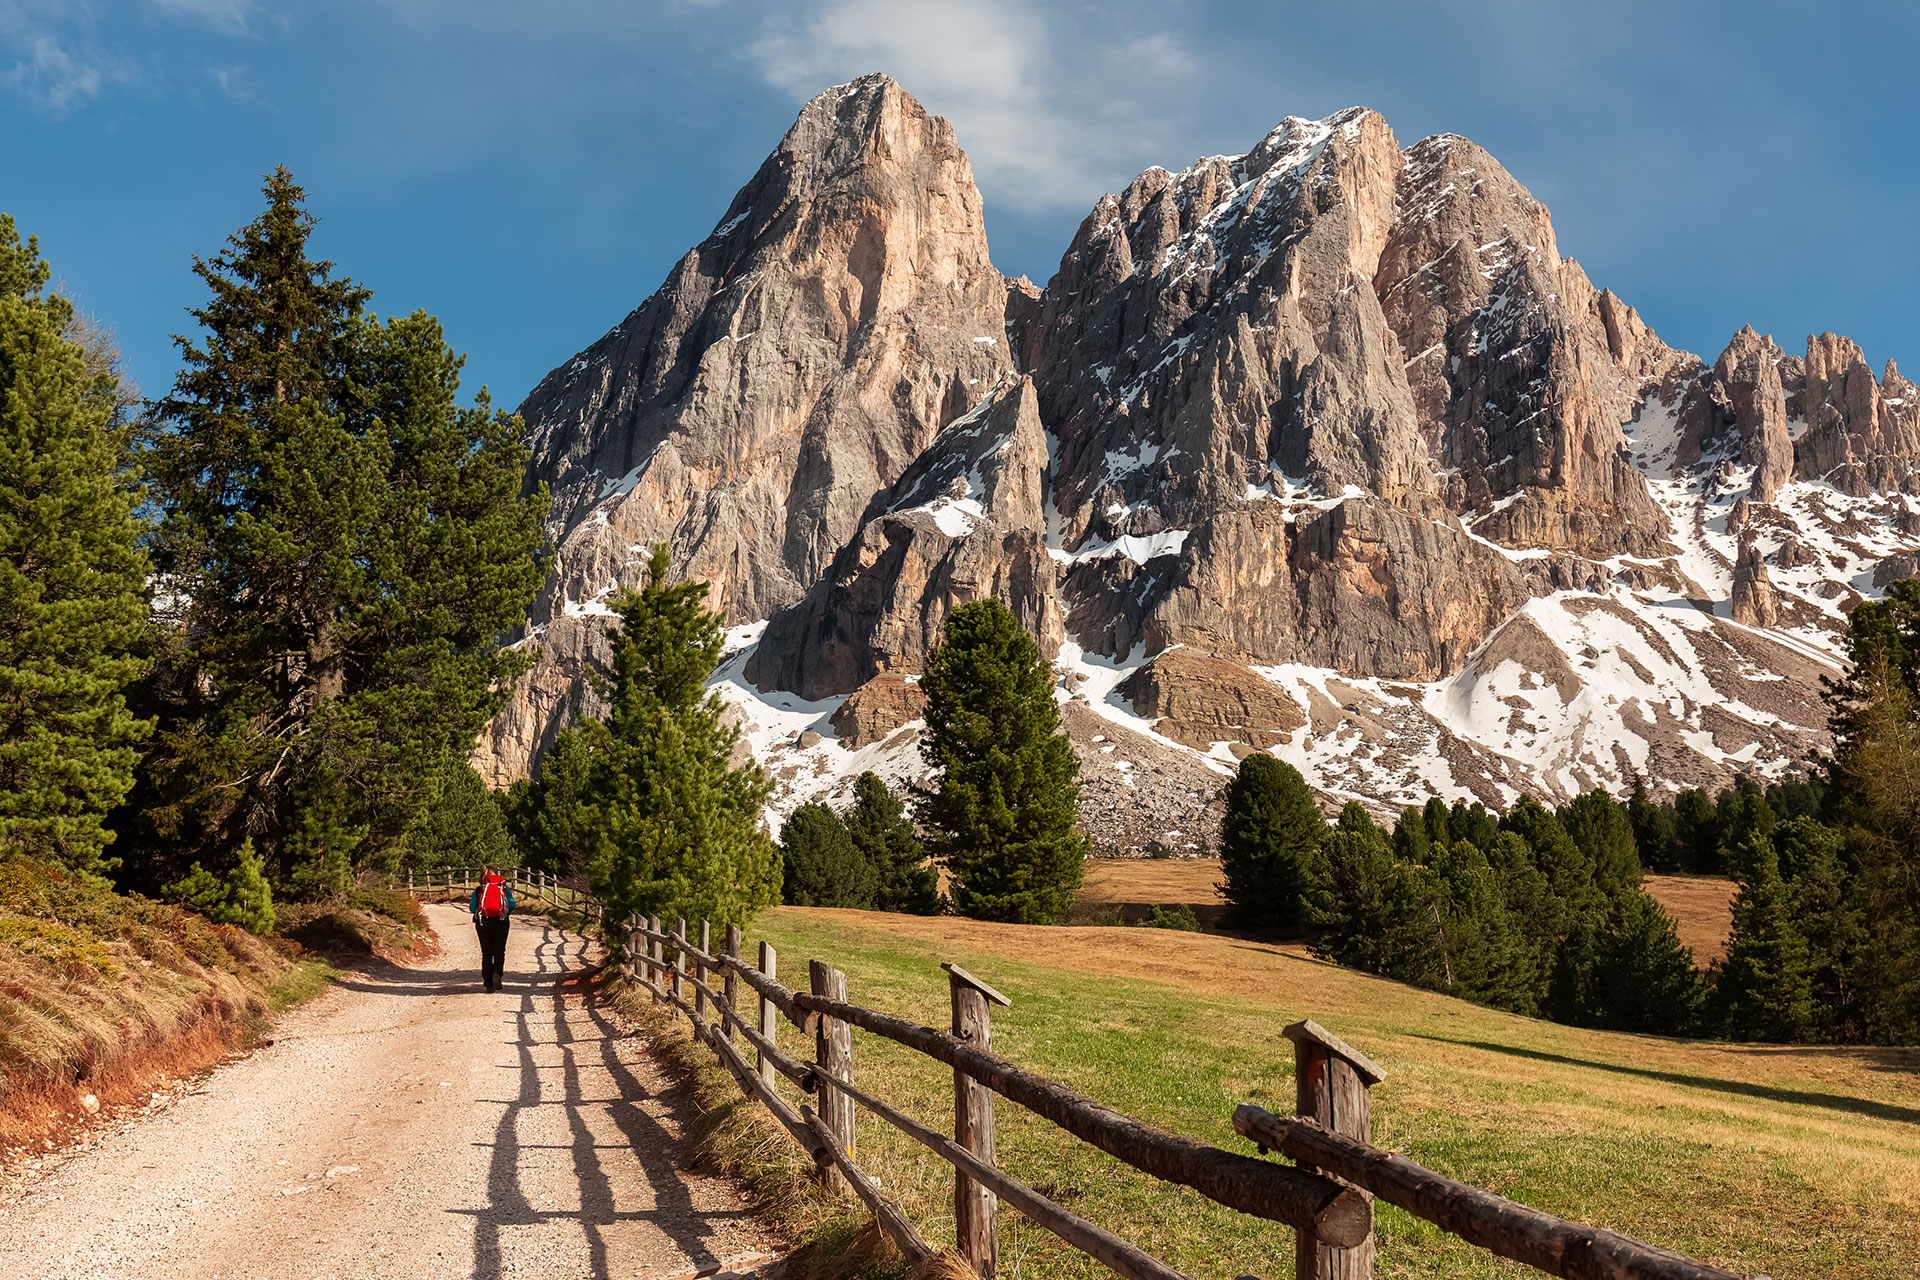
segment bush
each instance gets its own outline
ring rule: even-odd
[[[1171,906],[1154,905],[1139,923],[1141,927],[1157,928],[1188,932],[1200,932],[1201,926],[1191,906],[1186,904],[1178,904]]]

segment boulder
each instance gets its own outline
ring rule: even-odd
[[[1287,739],[1291,732],[1307,723],[1303,709],[1281,689],[1244,665],[1180,648],[1160,654],[1132,674],[1119,688],[1139,715],[1156,720],[1155,731],[1167,738],[1206,751],[1215,742],[1242,744],[1253,749],[1268,749]]]
[[[888,672],[874,677],[848,696],[832,717],[831,724],[842,745],[854,751],[881,742],[902,727],[925,716],[926,699],[917,682],[900,673]]]

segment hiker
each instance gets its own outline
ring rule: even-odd
[[[491,994],[501,985],[509,923],[515,904],[512,890],[501,874],[488,867],[483,869],[482,881],[472,894],[470,906],[482,954],[482,972],[484,989]]]

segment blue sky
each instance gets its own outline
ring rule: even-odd
[[[1146,166],[1244,150],[1284,115],[1322,116],[1357,102],[1383,111],[1403,144],[1446,130],[1481,142],[1552,208],[1561,249],[1632,303],[1669,342],[1712,356],[1746,322],[1799,350],[1807,333],[1833,329],[1920,372],[1915,202],[1920,190],[1920,121],[1911,90],[1916,6],[1451,0],[1016,3],[1012,0],[324,0],[0,0],[0,207],[37,235],[65,288],[117,333],[133,372],[151,395],[172,378],[171,335],[201,297],[189,265],[257,211],[259,174],[284,162],[308,188],[322,252],[375,291],[380,312],[433,311],[469,358],[469,379],[512,407],[544,373],[619,321],[709,229],[812,92],[870,70],[886,70],[955,126],[982,183],[995,262],[1043,283],[1092,202]]]

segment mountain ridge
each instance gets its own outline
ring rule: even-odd
[[[554,484],[558,571],[531,624],[543,663],[481,743],[477,759],[497,783],[522,773],[585,690],[608,593],[636,583],[648,544],[668,541],[679,573],[712,581],[733,648],[716,681],[780,783],[776,809],[844,788],[857,766],[917,777],[909,700],[892,691],[919,671],[953,605],[989,593],[1007,599],[1061,666],[1061,691],[1088,781],[1088,828],[1112,849],[1205,830],[1216,777],[1255,746],[1292,758],[1324,793],[1387,808],[1433,795],[1563,795],[1593,785],[1714,783],[1741,769],[1779,774],[1825,733],[1816,676],[1836,671],[1845,612],[1920,548],[1920,397],[1891,362],[1877,379],[1848,339],[1815,334],[1802,358],[1743,328],[1714,363],[1665,345],[1631,307],[1560,255],[1548,211],[1487,153],[1454,134],[1400,146],[1383,117],[1359,106],[1315,122],[1289,116],[1244,154],[1148,171],[1093,206],[1044,289],[992,270],[971,172],[949,126],[877,74],[817,96],[717,225],[627,322],[547,377],[523,406],[537,478]],[[832,728],[846,699],[882,676],[896,683],[864,701],[857,746]]]

